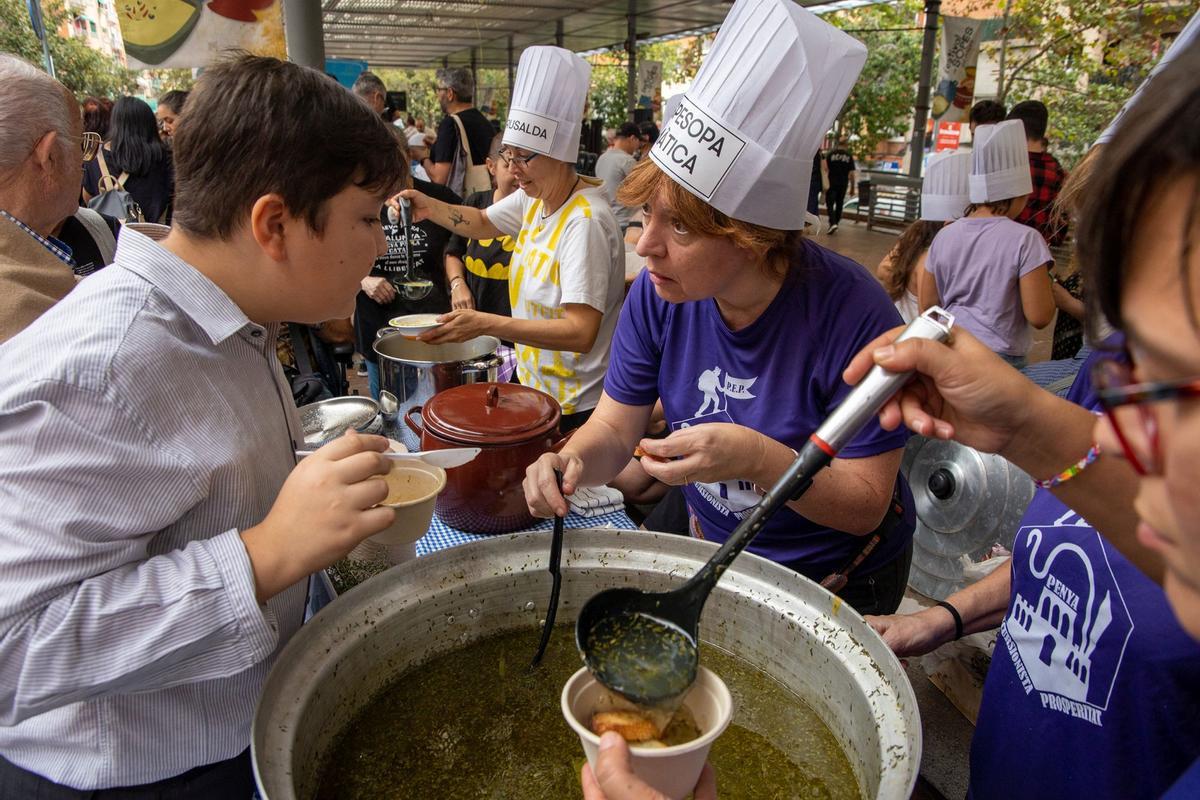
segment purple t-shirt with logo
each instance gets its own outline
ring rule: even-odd
[[[961,218],[944,227],[934,238],[927,255],[925,269],[934,276],[941,306],[955,316],[957,325],[966,329],[995,352],[1016,356],[1027,355],[1031,339],[1029,325],[1024,314],[1019,287],[1020,277],[1053,260],[1045,241],[1036,230],[1004,217]]]
[[[1200,647],[1179,625],[1161,589],[1116,551],[1090,525],[1046,491],[1038,491],[1025,515],[1013,546],[1011,598],[986,679],[980,713],[971,749],[970,800],[1035,797],[1085,797],[1091,800],[1159,797],[1185,772],[1200,750]],[[1091,409],[1096,404],[1087,383],[1089,359],[1068,398]]]
[[[621,314],[613,340],[605,391],[616,401],[631,405],[649,405],[661,398],[671,430],[715,421],[747,426],[797,450],[851,389],[842,379],[841,372],[855,354],[879,334],[902,323],[894,307],[875,279],[861,265],[802,239],[778,295],[758,319],[741,331],[729,331],[713,299],[675,304],[660,299],[644,272],[635,280]],[[818,580],[856,555],[867,540],[815,524],[787,508],[779,509],[748,549]],[[684,486],[687,503],[704,538],[722,543],[760,498],[749,481],[732,481]],[[908,434],[904,429],[885,433],[874,420],[838,454],[845,459],[872,456],[904,447]],[[864,574],[886,564],[905,548],[912,535],[912,504],[905,487],[906,517],[859,569]]]

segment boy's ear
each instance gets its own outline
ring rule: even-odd
[[[291,218],[281,195],[272,193],[259,197],[254,203],[251,210],[250,229],[253,237],[265,254],[273,260],[281,262],[287,260],[286,222]]]

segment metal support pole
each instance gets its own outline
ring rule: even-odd
[[[514,57],[514,41],[511,35],[507,38],[507,68],[509,107],[511,109],[512,96],[515,78]]]
[[[561,17],[556,20],[555,42],[556,46],[561,48],[564,47],[564,22]]]
[[[627,27],[627,36],[626,45],[628,66],[627,79],[627,112],[629,120],[633,120],[637,101],[637,52],[636,48],[637,22],[637,0],[628,0]]]
[[[478,100],[477,58],[477,48],[472,46],[470,54],[470,68],[472,77],[473,95],[473,103]]]
[[[325,68],[325,54],[321,5],[310,0],[283,0],[285,42],[289,60],[297,64],[313,68],[323,72]]]
[[[933,66],[936,47],[937,33],[941,0],[925,0],[925,21],[918,93],[915,110],[913,137],[910,147],[909,177],[921,178],[926,128],[930,106],[930,98]]]

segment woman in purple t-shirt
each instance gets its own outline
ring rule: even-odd
[[[637,446],[645,453],[640,465],[651,477],[683,489],[693,536],[722,543],[760,498],[760,488],[774,484],[795,458],[795,452],[848,392],[840,372],[863,344],[901,322],[885,292],[863,267],[802,239],[800,231],[776,230],[730,218],[677,184],[653,161],[645,161],[630,174],[617,196],[622,203],[640,207],[646,224],[637,251],[647,259],[647,269],[633,284],[615,331],[604,392],[594,415],[558,454],[547,454],[531,467],[525,488],[531,510],[542,517],[566,510],[565,500],[554,487],[552,468],[564,470],[564,489],[607,483],[626,466]],[[902,598],[911,557],[912,505],[897,472],[906,435],[884,432],[874,422],[844,449],[801,500],[791,503],[772,518],[748,549],[818,581],[843,572],[864,552],[839,595],[863,613],[890,613]],[[660,399],[671,434],[661,440],[642,438],[652,409]],[[898,496],[903,514],[890,513]]]

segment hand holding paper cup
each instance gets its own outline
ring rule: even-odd
[[[634,744],[630,747],[630,765],[634,774],[655,790],[674,800],[688,796],[697,784],[712,744],[730,724],[733,712],[733,700],[724,682],[708,669],[700,667],[696,681],[682,705],[690,711],[701,734],[697,738],[679,745],[662,747],[647,747]],[[596,771],[599,754],[600,737],[591,730],[590,723],[595,713],[621,707],[622,701],[598,683],[586,668],[582,668],[565,684],[561,698],[563,715],[580,740],[592,770]]]

